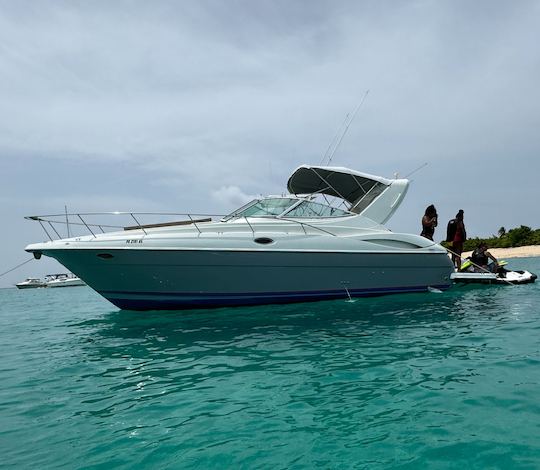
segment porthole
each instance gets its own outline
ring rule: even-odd
[[[260,237],[254,239],[254,242],[264,245],[273,243],[274,241],[273,239],[266,237]]]
[[[113,255],[109,253],[100,253],[96,256],[99,257],[103,259],[109,259],[113,258]]]

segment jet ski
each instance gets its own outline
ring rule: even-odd
[[[481,269],[478,265],[474,265],[470,260],[466,260],[459,271],[451,274],[450,277],[455,283],[468,283],[491,284],[521,284],[534,283],[538,275],[525,270],[509,270],[504,267],[507,263],[506,261],[500,261],[497,269],[493,273],[489,268],[486,270]]]

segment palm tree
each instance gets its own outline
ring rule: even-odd
[[[503,225],[498,231],[499,238],[500,237],[502,237],[506,235],[506,230]]]

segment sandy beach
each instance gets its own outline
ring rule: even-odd
[[[540,245],[533,245],[531,246],[526,246],[511,248],[490,248],[488,251],[494,256],[498,259],[516,258],[527,257],[540,257]],[[465,258],[471,255],[471,251],[467,252],[464,252],[462,256]]]

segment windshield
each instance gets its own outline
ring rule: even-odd
[[[270,216],[277,216],[281,214],[298,202],[298,199],[290,198],[268,198],[260,200],[255,200],[235,211],[223,219],[227,220],[234,217],[247,217]]]
[[[316,202],[291,198],[265,198],[267,199],[256,200],[252,201],[224,218],[224,221],[237,217],[254,217],[277,216],[283,216],[289,218],[306,218],[337,217],[351,215],[349,211],[340,209]]]
[[[351,215],[351,213],[347,211],[312,201],[303,201],[303,202],[289,211],[284,215],[285,217],[306,218],[329,217],[337,217]]]

